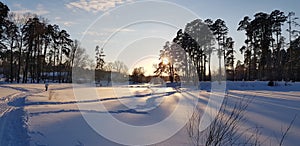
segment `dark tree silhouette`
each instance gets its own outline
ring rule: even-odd
[[[70,71],[74,64],[74,60],[76,52],[76,46],[72,46],[73,44],[69,34],[66,30],[60,30],[60,26],[56,25],[48,24],[48,20],[33,14],[28,13],[20,15],[17,15],[13,13],[9,13],[9,8],[0,1],[0,9],[1,13],[0,20],[0,59],[2,74],[4,74],[7,80],[11,82],[20,82],[21,78],[23,83],[31,82],[35,82],[39,83],[43,80],[49,79],[50,75],[49,73],[52,72],[52,80],[61,82],[70,81],[71,75]]]
[[[213,36],[209,27],[206,23],[199,19],[197,19],[187,24],[184,30],[184,34],[181,29],[177,32],[177,36],[173,39],[173,42],[177,44],[186,52],[187,60],[191,60],[195,67],[199,80],[204,81],[202,80],[207,80],[206,71],[207,61],[208,63],[207,59],[208,57],[210,61],[210,59],[212,51],[213,40]]]
[[[223,54],[224,63],[225,61],[226,63],[226,50],[225,43],[227,36],[228,32],[228,28],[225,23],[225,21],[221,19],[217,19],[210,27],[210,29],[213,33],[216,39],[218,48],[217,49],[217,53],[219,60],[219,72],[220,76],[222,74],[221,67],[221,60]],[[226,68],[225,69],[226,71]]]
[[[7,21],[6,19],[10,10],[6,5],[1,2],[0,3],[0,39],[2,39],[5,27],[6,21]],[[1,42],[1,47],[2,47],[4,46]]]
[[[174,64],[175,60],[173,54],[176,54],[171,52],[175,51],[171,48],[171,46],[170,42],[167,41],[162,50],[160,50],[160,58],[158,58],[162,61],[158,64],[156,71],[153,72],[159,76],[162,76],[164,72],[165,73],[169,75],[169,79],[171,83],[174,82],[174,78],[175,72]]]
[[[104,70],[103,69],[103,68],[105,64],[104,57],[105,57],[103,48],[100,49],[98,45],[97,45],[95,49],[96,54],[95,59],[96,57],[96,69]]]
[[[211,65],[211,56],[215,51],[219,58],[219,73],[221,73],[221,59],[224,59],[226,75],[228,80],[268,80],[272,81],[283,80],[288,80],[299,81],[299,67],[300,57],[299,50],[299,40],[300,32],[298,28],[300,26],[294,12],[290,12],[286,15],[283,11],[275,10],[270,13],[261,12],[255,13],[253,18],[246,16],[238,24],[238,31],[244,31],[246,36],[244,44],[239,50],[244,55],[243,62],[238,61],[234,70],[235,58],[234,39],[228,36],[228,29],[224,20],[220,19],[215,20],[207,19],[203,22],[200,18],[186,24],[185,28],[178,30],[174,39],[170,42],[166,44],[160,53],[161,61],[156,72],[159,76],[165,73],[171,76],[169,80],[173,82],[179,74],[188,81],[188,76],[198,76],[200,81],[211,80],[212,76]],[[73,41],[67,31],[61,29],[57,24],[49,24],[47,20],[37,15],[28,13],[20,15],[13,14],[6,5],[0,2],[0,68],[6,80],[10,82],[37,83],[48,80],[52,77],[52,82],[71,82],[71,70],[75,67],[83,70],[87,69],[87,65],[90,61],[83,47],[81,47],[79,41]],[[105,71],[118,72],[121,74],[126,74],[128,68],[122,62],[116,61],[105,65],[103,49],[96,46],[96,68]],[[285,39],[283,32],[284,24],[288,27],[288,40]],[[168,58],[168,63],[163,63],[164,58]]]
[[[257,79],[262,80],[281,80],[284,78],[283,75],[284,69],[286,65],[285,61],[287,56],[284,50],[284,38],[282,35],[282,26],[287,20],[287,16],[283,15],[285,13],[278,10],[274,10],[269,14],[261,12],[255,14],[253,21],[247,16],[241,21],[239,23],[238,31],[245,31],[247,37],[245,41],[246,46],[241,47],[241,52],[245,53],[244,62],[246,70],[245,76],[247,80],[253,80]]]
[[[226,40],[225,45],[225,47],[227,51],[225,55],[226,60],[225,64],[226,70],[226,75],[227,79],[231,80],[233,81],[235,77],[234,64],[234,51],[235,53],[234,48],[234,42],[232,38],[230,37],[229,36]]]
[[[299,30],[295,30],[294,27],[299,27],[300,25],[296,20],[300,19],[297,17],[295,17],[295,12],[289,12],[287,16],[288,18],[287,22],[288,26],[287,32],[289,33],[289,45],[290,45],[288,53],[289,58],[288,63],[289,61],[287,69],[288,73],[287,75],[289,80],[293,80],[293,65],[292,60],[293,52],[291,48],[293,47],[291,47],[292,41],[292,37],[298,37],[300,36],[300,32]]]
[[[143,67],[137,67],[139,68],[134,68],[131,76],[132,77],[132,81],[135,83],[143,83],[144,81],[145,75],[144,74],[145,72]]]

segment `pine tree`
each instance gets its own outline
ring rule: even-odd
[[[105,57],[103,48],[100,49],[98,45],[97,45],[95,49],[96,54],[95,59],[96,57],[96,69],[104,70],[103,69],[105,64],[104,57]]]

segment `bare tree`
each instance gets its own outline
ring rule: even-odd
[[[108,62],[104,67],[104,70],[107,71],[112,71],[113,69],[113,63],[112,62]]]
[[[88,64],[88,60],[89,56],[87,54],[85,49],[81,47],[78,47],[74,55],[74,58],[73,67],[78,67],[83,68],[87,67]]]
[[[119,73],[127,74],[128,68],[125,64],[124,62],[120,61],[115,61],[114,63],[113,61],[112,68],[114,70],[111,70]]]

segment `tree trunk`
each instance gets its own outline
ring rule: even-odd
[[[22,58],[21,54],[22,56],[22,52],[23,38],[22,40],[23,35],[21,35],[20,43],[19,50],[18,63],[17,78],[17,83],[21,82],[20,81],[20,77],[21,67],[21,56]],[[24,73],[23,76],[24,78]]]
[[[207,80],[211,81],[211,54],[209,54],[209,65],[208,70],[209,68],[209,74],[208,78],[210,78]]]
[[[14,40],[12,36],[11,41],[10,48],[11,46],[10,55],[10,82],[12,83],[14,78],[13,73],[13,46]]]

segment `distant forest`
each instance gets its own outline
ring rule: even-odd
[[[210,81],[213,75],[211,68],[211,57],[214,52],[219,58],[219,67],[221,68],[221,59],[225,64],[222,68],[225,68],[227,80],[244,80],[248,81],[259,80],[279,81],[283,80],[288,81],[300,81],[300,38],[299,25],[295,13],[291,12],[285,13],[279,10],[275,10],[270,13],[258,12],[252,17],[246,16],[237,23],[237,31],[244,32],[245,36],[244,46],[239,49],[235,49],[235,43],[233,38],[228,35],[228,28],[224,20],[220,19],[214,20],[209,19],[203,20],[197,19],[187,24],[185,28],[178,30],[175,38],[170,42],[166,42],[163,48],[160,52],[161,59],[167,57],[171,61],[167,64],[161,63],[157,65],[156,75],[160,75],[164,72],[169,74],[171,83],[176,80],[177,72],[183,72],[183,75],[190,74],[191,70],[187,69],[190,63],[196,67],[195,71],[200,81]],[[71,39],[69,33],[55,24],[49,24],[47,19],[41,17],[33,14],[27,14],[19,15],[12,13],[6,5],[0,2],[0,75],[3,75],[7,82],[28,83],[39,83],[50,80],[60,82],[72,82],[72,68],[79,68],[85,70],[95,69],[99,80],[105,77],[99,77],[99,74],[106,75],[110,72],[117,72],[125,74],[128,69],[125,64],[119,61],[111,63],[105,63],[103,48],[95,47],[96,53],[95,62],[89,58],[79,41]],[[131,78],[140,78],[140,76],[144,76],[141,70],[135,69]],[[243,54],[243,60],[236,60],[235,55],[237,53]],[[284,30],[288,35],[286,39],[283,34]],[[287,30],[283,29],[283,25],[287,27]]]
[[[0,79],[2,75],[6,80],[6,82],[29,83],[39,83],[47,81],[58,82],[60,83],[72,81],[72,68],[81,68],[82,70],[86,70],[86,68],[104,68],[103,50],[98,47],[95,48],[96,54],[97,64],[93,63],[94,61],[90,59],[84,48],[80,46],[80,42],[77,40],[71,40],[69,33],[65,30],[61,29],[59,25],[53,24],[49,24],[47,19],[37,15],[29,13],[23,14],[17,14],[10,12],[10,9],[0,1]],[[108,63],[107,68],[111,69],[113,65],[121,65],[123,64],[117,61],[112,63]]]
[[[298,17],[296,17],[294,12],[285,13],[279,10],[273,10],[270,14],[261,12],[256,13],[253,18],[246,16],[237,23],[237,31],[241,31],[245,33],[246,38],[242,47],[236,52],[234,39],[228,35],[228,28],[224,20],[218,19],[214,21],[210,19],[203,20],[197,19],[187,24],[184,29],[179,29],[176,36],[171,42],[167,42],[160,52],[161,63],[159,63],[156,72],[159,75],[167,73],[171,82],[176,81],[179,71],[181,76],[187,76],[196,72],[199,81],[211,81],[214,76],[218,74],[224,77],[228,80],[235,81],[239,80],[252,81],[256,80],[265,81],[300,81],[300,36],[299,25],[297,22]],[[217,72],[212,73],[211,66],[212,53],[218,54],[219,68]],[[242,53],[244,60],[236,60],[235,53]],[[284,31],[289,35],[286,39],[283,34]],[[164,63],[164,58],[168,58],[168,64]],[[287,29],[283,30],[284,26],[287,26]],[[190,68],[196,68],[192,72]],[[224,72],[220,70],[225,70]]]

